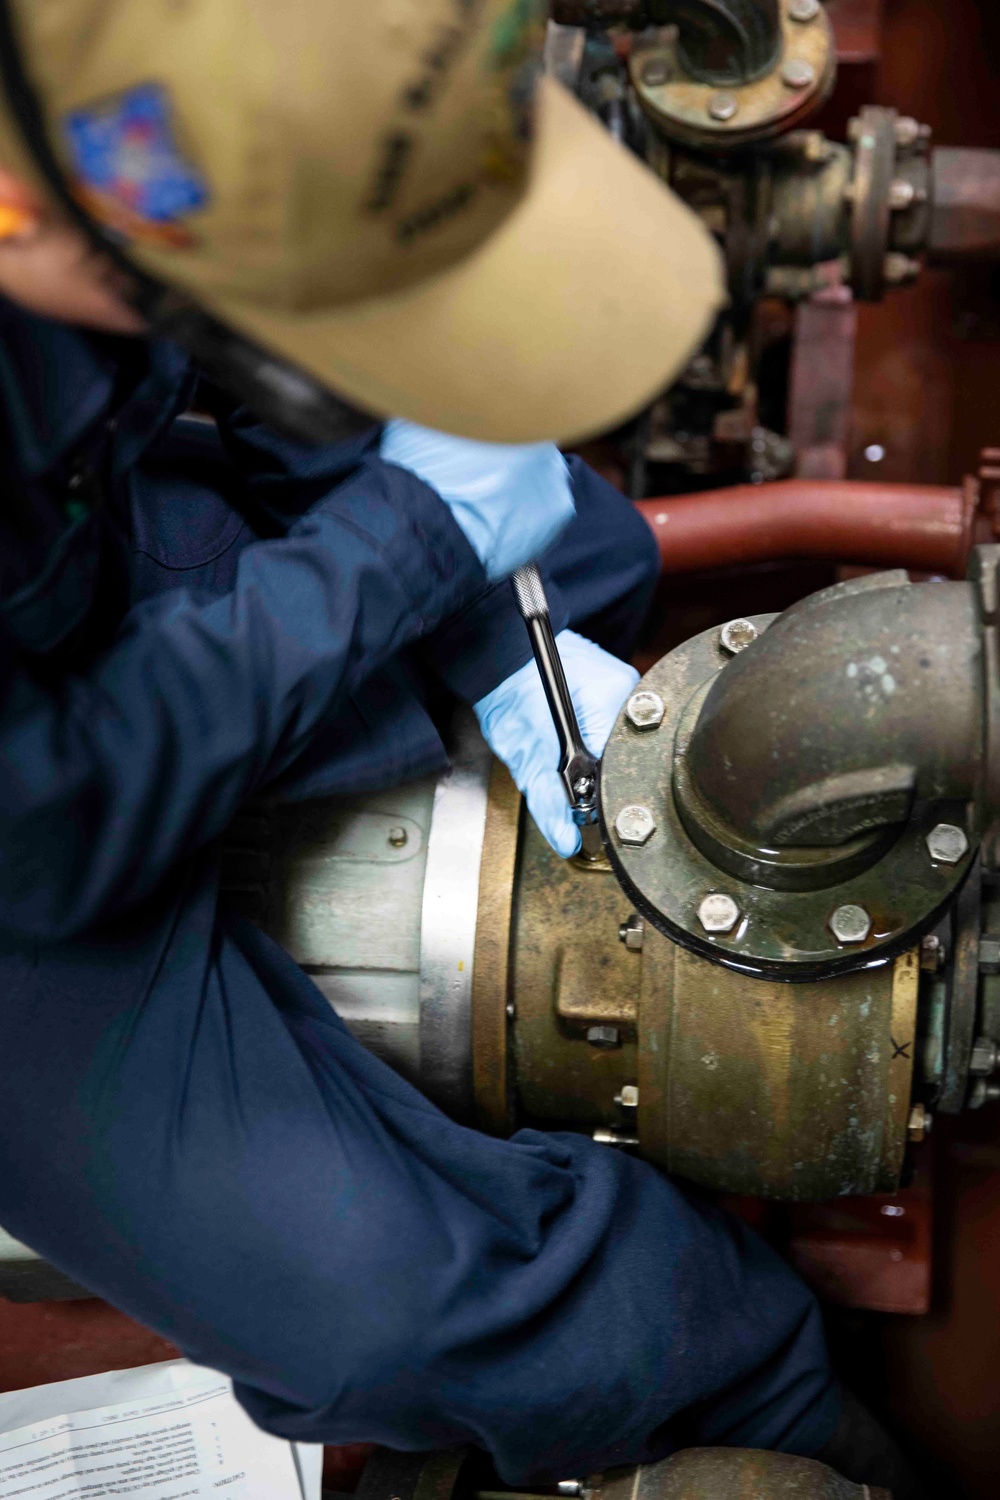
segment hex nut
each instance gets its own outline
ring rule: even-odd
[[[973,1045],[969,1066],[969,1073],[976,1077],[989,1077],[997,1071],[1000,1060],[1000,1051],[996,1042],[990,1038],[981,1036],[976,1039]]]
[[[709,116],[720,123],[726,123],[737,115],[739,108],[739,102],[735,95],[727,91],[723,91],[712,95],[708,102],[707,109]]]
[[[662,723],[665,712],[664,702],[658,694],[649,690],[643,689],[631,695],[626,706],[626,719],[636,730],[649,730],[657,728]]]
[[[820,12],[820,0],[791,0],[788,11],[789,16],[791,20],[802,23],[807,23],[816,19]]]
[[[735,655],[744,650],[758,638],[758,631],[756,627],[751,621],[740,618],[728,622],[721,627],[719,639],[721,647],[730,654]]]
[[[627,1084],[622,1086],[620,1092],[615,1099],[615,1103],[623,1108],[634,1109],[638,1107],[639,1099],[639,1087],[634,1084]]]
[[[964,858],[969,848],[969,841],[963,829],[957,825],[945,823],[939,823],[927,834],[925,842],[931,858],[934,862],[947,865],[956,865]]]
[[[739,922],[741,914],[738,904],[730,895],[723,893],[711,893],[701,901],[698,911],[698,918],[705,931],[714,934],[726,934],[731,932]]]
[[[981,974],[995,975],[1000,973],[1000,940],[990,937],[980,939],[978,954],[978,966]]]
[[[781,70],[781,78],[787,87],[798,90],[807,88],[815,82],[815,71],[811,63],[804,59],[790,58],[784,64]]]
[[[620,1036],[618,1028],[611,1026],[590,1026],[586,1033],[586,1041],[595,1048],[608,1050],[616,1048],[620,1045]]]
[[[923,1104],[917,1104],[912,1107],[909,1117],[907,1131],[908,1140],[913,1143],[921,1143],[930,1132],[932,1124],[932,1117]]]
[[[850,902],[835,909],[829,919],[829,927],[835,938],[842,944],[857,944],[865,941],[871,932],[872,924],[869,914],[863,907]]]
[[[656,825],[653,815],[649,808],[641,805],[627,805],[618,812],[614,826],[621,844],[634,847],[640,847],[646,844],[655,831]]]

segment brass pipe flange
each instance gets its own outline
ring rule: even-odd
[[[726,150],[772,137],[796,126],[830,97],[836,74],[836,51],[832,29],[824,7],[798,6],[795,0],[783,0],[780,50],[774,66],[761,77],[747,83],[720,86],[695,80],[682,67],[675,28],[662,28],[651,45],[636,44],[630,63],[631,80],[642,108],[663,136],[683,144],[709,150]]]

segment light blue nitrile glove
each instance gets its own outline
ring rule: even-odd
[[[568,859],[581,847],[581,835],[572,818],[564,785],[558,773],[559,750],[557,736],[537,668],[533,659],[474,705],[484,737],[495,754],[507,765],[540,831],[557,853]],[[636,670],[570,630],[563,630],[556,639],[583,738],[591,753],[600,758],[619,711],[639,679]]]
[[[409,470],[436,491],[449,508],[492,581],[509,577],[517,568],[539,557],[552,543],[575,514],[567,464],[554,444],[503,445],[458,438],[397,419],[388,422],[383,433],[380,452],[383,460]]]

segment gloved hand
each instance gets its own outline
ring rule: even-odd
[[[567,859],[579,850],[582,837],[572,818],[564,786],[558,773],[559,743],[537,668],[533,659],[474,705],[484,737],[495,754],[506,763],[539,829],[556,852]],[[600,758],[620,709],[638,680],[638,672],[573,631],[563,630],[556,638],[584,741],[593,754]]]
[[[395,418],[385,426],[380,449],[382,459],[409,470],[436,491],[449,508],[492,581],[503,579],[545,551],[575,514],[567,464],[554,444],[501,445],[454,437]]]

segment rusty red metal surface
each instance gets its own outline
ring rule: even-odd
[[[849,454],[851,411],[854,383],[857,312],[849,287],[832,286],[816,292],[796,309],[788,407],[788,434],[796,453],[796,473],[801,478],[838,480],[846,478]]]
[[[0,1391],[16,1390],[38,1384],[142,1365],[178,1357],[174,1346],[105,1303],[97,1300],[17,1304],[0,1299]]]
[[[839,64],[868,64],[876,61],[880,55],[883,14],[883,0],[827,0],[827,11],[833,30]]]
[[[960,486],[928,486],[796,479],[635,502],[656,536],[664,572],[681,573],[793,557],[904,567],[963,577],[974,535],[975,493]]]
[[[842,1199],[826,1204],[794,1206],[788,1210],[787,1254],[805,1280],[827,1301],[843,1307],[895,1314],[924,1315],[930,1309],[932,1292],[933,1207],[929,1173],[926,1167],[912,1185],[893,1195]]]
[[[1000,254],[1000,151],[977,148],[939,147],[932,152],[933,193],[928,258],[932,264],[953,265],[971,261],[996,261]]]

